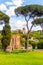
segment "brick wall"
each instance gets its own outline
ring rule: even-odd
[[[20,34],[15,34],[17,35],[12,35],[10,44],[7,48],[6,51],[12,52],[11,51],[17,48],[18,49],[20,49]]]

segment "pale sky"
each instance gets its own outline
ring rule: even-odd
[[[15,8],[26,5],[32,4],[36,4],[43,5],[43,0],[0,0],[0,11],[4,12],[6,14],[10,17],[10,22],[9,20],[10,24],[12,30],[19,29],[23,29],[21,28],[25,27],[26,23],[24,19],[24,17],[16,17],[15,12],[14,13]],[[40,26],[36,26],[35,28],[34,26],[32,30],[40,30],[41,29]],[[31,19],[29,22],[29,29],[31,26]],[[0,29],[4,28],[3,27],[3,25],[0,25]]]

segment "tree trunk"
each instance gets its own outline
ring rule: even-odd
[[[28,29],[27,34],[27,46],[26,50],[28,51],[29,49],[28,48],[29,42],[29,38],[31,30],[34,24],[33,23],[31,27],[29,31],[28,24],[27,22],[27,31]]]
[[[26,40],[25,43],[25,48],[27,51],[28,46],[27,41],[27,37],[24,39]]]
[[[27,49],[27,43],[25,41],[25,49]]]
[[[3,48],[2,46],[3,51],[6,51],[6,46],[4,46]]]
[[[29,17],[28,21],[25,16],[26,23],[28,24],[26,24],[27,28],[27,42],[24,44],[26,44],[26,48],[27,52],[28,50],[29,38],[30,33],[33,26],[33,23],[30,29],[29,31],[28,22],[30,19]]]
[[[26,49],[28,52],[28,48],[29,40],[28,42],[29,38],[29,34],[28,33],[29,29],[28,24],[28,20],[27,22],[27,38],[26,42],[27,40],[26,45]]]

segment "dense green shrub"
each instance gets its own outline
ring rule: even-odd
[[[38,45],[37,44],[38,49],[43,49],[43,39],[40,39]]]
[[[11,38],[11,34],[10,25],[5,25],[3,28],[2,33],[2,37],[3,35],[1,42],[2,42],[2,46],[3,50],[6,50],[6,48],[10,43]]]
[[[43,39],[40,39],[39,42],[29,41],[33,48],[34,50],[37,46],[38,49],[43,49]]]
[[[0,39],[0,49],[2,49],[2,44]]]
[[[33,48],[34,50],[35,48],[35,42],[31,42],[31,44]]]
[[[36,42],[32,41],[29,41],[29,44],[31,44],[34,50],[35,49],[36,49],[38,44],[37,40]]]
[[[25,44],[25,39],[21,37],[20,40],[22,46],[26,45]]]
[[[2,49],[2,45],[1,41],[2,37],[1,32],[0,35],[0,49]]]

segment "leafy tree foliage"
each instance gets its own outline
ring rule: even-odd
[[[34,31],[30,33],[30,38],[34,37],[33,38],[33,41],[31,40],[30,39],[30,43],[32,46],[34,50],[37,45],[38,50],[39,49],[43,49],[43,40],[42,31],[40,30],[36,31]],[[36,38],[36,41],[34,41],[35,40]],[[38,39],[38,43],[37,41]]]
[[[9,23],[9,19],[10,19],[9,16],[0,11],[0,20],[3,20],[4,22],[3,22],[4,24]],[[1,22],[1,21],[0,21]]]
[[[2,33],[3,36],[1,42],[2,40],[2,47],[5,51],[6,49],[6,48],[9,44],[10,43],[11,35],[10,26],[9,25],[5,25],[3,28]]]
[[[37,19],[36,19],[31,23],[35,25],[40,25],[42,29],[42,37],[43,35],[43,18],[39,18]]]
[[[17,16],[21,15],[24,16],[25,20],[27,24],[26,24],[28,32],[27,33],[27,43],[25,44],[28,44],[28,41],[31,30],[34,24],[33,23],[31,27],[29,31],[28,22],[32,17],[34,22],[35,17],[38,17],[36,18],[43,16],[43,6],[39,5],[25,5],[27,6],[22,6],[17,8],[16,10],[15,8],[15,12]],[[28,49],[28,48],[27,47],[27,49]]]
[[[20,15],[27,16],[29,12],[29,15],[31,18],[32,16],[37,15],[37,16],[42,16],[43,15],[43,6],[40,5],[26,5],[26,6],[22,6],[17,8],[17,9],[15,10],[15,13],[18,15],[20,14]],[[33,14],[35,14],[33,15]]]
[[[5,25],[3,28],[2,32],[2,36],[3,36],[1,41],[2,43],[2,47],[5,52],[7,46],[10,44],[11,34],[9,22],[9,16],[8,16],[2,12],[0,10],[0,20],[4,20],[3,21],[3,22]],[[0,22],[1,22],[2,21],[0,21]]]
[[[21,44],[25,46],[25,49],[27,49],[27,45],[28,47],[27,42],[27,34],[21,34]]]
[[[32,23],[32,24],[37,25],[41,25],[43,22],[43,18],[37,18],[39,19],[35,19]]]

